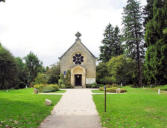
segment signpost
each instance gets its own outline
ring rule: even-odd
[[[106,113],[106,86],[104,84],[104,110]]]

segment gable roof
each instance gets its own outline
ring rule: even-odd
[[[61,59],[62,59],[63,56],[76,44],[79,39],[80,44],[92,55],[96,60],[98,58],[96,57],[95,57],[89,49],[83,44],[79,38],[77,38],[75,42],[76,43],[73,43],[71,47],[60,57],[58,58]]]

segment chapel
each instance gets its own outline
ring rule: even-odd
[[[76,39],[74,44],[59,58],[60,60],[60,71],[62,75],[63,73],[65,77],[66,74],[68,70],[69,71],[71,72],[71,84],[73,87],[80,86],[84,88],[86,88],[86,85],[95,83],[96,81],[96,59],[97,59],[81,41],[80,36],[81,38],[81,34],[78,31],[75,36],[76,36]]]

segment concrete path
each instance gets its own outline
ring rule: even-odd
[[[64,94],[60,101],[54,108],[51,115],[46,118],[41,124],[39,128],[101,128],[100,121],[95,105],[92,98],[92,94],[90,89],[67,89],[66,93],[64,93]]]

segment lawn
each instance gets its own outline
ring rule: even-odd
[[[5,128],[5,125],[8,125],[13,128],[13,127],[18,128],[37,128],[44,119],[44,118],[48,116],[53,108],[54,105],[60,100],[61,96],[62,95],[39,95],[33,94],[33,89],[27,88],[29,89],[10,90],[9,91],[9,92],[4,91],[0,91],[0,128]],[[52,100],[53,104],[52,106],[46,106],[44,103],[44,102],[46,98]]]
[[[165,93],[158,95],[157,92],[157,88],[152,89],[142,88],[133,88],[127,87],[125,88],[129,91],[125,94],[119,94],[107,95],[107,111],[105,114],[104,109],[104,95],[93,95],[93,98],[100,116],[101,118],[102,123],[103,127],[108,128],[167,128],[167,93]]]
[[[104,91],[96,90],[92,90],[92,93],[104,93]]]

